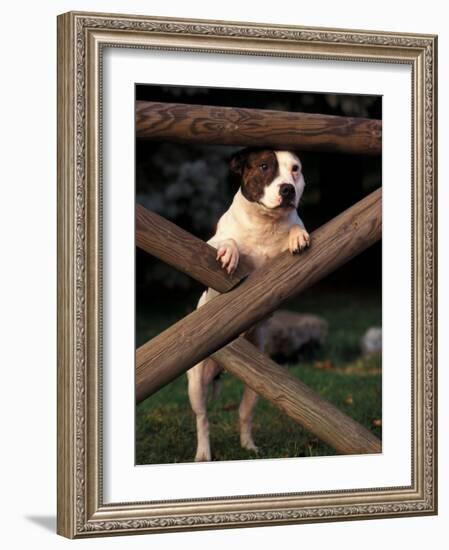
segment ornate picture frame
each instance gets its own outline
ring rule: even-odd
[[[125,534],[270,525],[310,522],[425,515],[437,513],[436,362],[436,176],[437,36],[226,22],[69,12],[58,17],[58,522],[57,533],[70,538]],[[102,311],[103,304],[102,221],[102,57],[105,48],[122,48],[278,57],[408,65],[412,75],[412,283],[412,419],[411,485],[407,486],[353,490],[338,490],[285,494],[268,494],[197,499],[153,500],[150,493],[147,502],[105,503],[103,498]]]

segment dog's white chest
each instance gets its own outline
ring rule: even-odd
[[[243,222],[241,217],[230,209],[223,216],[220,220],[215,238],[219,239],[222,237],[234,239],[238,247],[240,256],[246,260],[253,268],[259,268],[268,260],[276,256],[288,248],[288,236],[289,230],[292,224],[286,220],[282,222],[272,220],[268,218],[264,220],[255,220],[250,224],[245,216]]]
[[[218,248],[220,243],[227,239],[233,239],[237,246],[240,257],[244,258],[254,268],[259,268],[268,260],[275,257],[289,248],[289,231],[295,225],[303,225],[295,209],[284,216],[264,212],[260,206],[249,203],[243,198],[240,192],[235,195],[232,205],[219,220],[216,235],[208,242]]]
[[[237,233],[235,238],[237,242],[241,256],[247,260],[254,268],[259,268],[268,260],[276,256],[288,248],[288,227],[267,227],[267,228],[250,231],[241,231]]]

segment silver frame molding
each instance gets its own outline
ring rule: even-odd
[[[437,37],[432,35],[404,34],[245,23],[70,12],[58,17],[58,514],[57,529],[59,534],[72,538],[92,536],[238,527],[437,514],[436,367],[436,292],[436,210],[436,179]],[[102,267],[101,245],[102,229],[101,85],[103,47],[139,48],[247,55],[409,64],[412,68],[413,178],[412,277],[413,281],[412,334],[412,485],[405,487],[274,495],[258,495],[158,502],[104,504],[102,493],[102,327],[101,323]]]

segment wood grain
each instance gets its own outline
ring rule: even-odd
[[[225,369],[238,378],[289,416],[298,423],[342,454],[373,453],[379,453],[382,449],[381,441],[367,429],[343,413],[337,408],[319,395],[294,376],[285,368],[275,363],[244,338],[239,338],[213,354],[213,358]]]
[[[381,155],[382,141],[382,121],[373,119],[256,109],[251,109],[184,104],[136,101],[136,132],[138,138],[147,139],[167,140],[183,143],[192,143],[249,146],[264,146],[282,149],[325,151],[374,155]]]
[[[216,258],[216,249],[157,214],[137,204],[136,209],[136,245],[142,249],[170,265],[192,277],[206,286],[213,288],[221,293],[226,292],[236,285],[249,274],[250,270],[242,261],[231,276],[222,268]]]
[[[282,302],[318,281],[376,242],[381,238],[381,190],[380,188],[311,234],[311,248],[294,257],[288,252],[282,254],[251,274],[235,288],[218,296],[181,320],[139,348],[136,353],[136,400],[140,402],[203,359],[229,343],[254,324],[275,310]]]

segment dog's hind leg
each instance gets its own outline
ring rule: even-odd
[[[241,446],[245,449],[257,452],[258,449],[254,442],[252,434],[252,426],[253,414],[258,398],[258,394],[245,384],[242,398],[239,409],[239,416],[240,438]],[[245,332],[245,338],[258,347],[262,351],[264,350],[265,336],[264,326],[261,324]]]
[[[188,394],[192,409],[196,417],[197,445],[197,449],[195,457],[195,461],[211,461],[211,455],[209,437],[209,424],[207,416],[207,386],[203,382],[203,373],[205,360],[196,365],[187,372],[188,382]]]
[[[245,384],[243,392],[243,396],[240,404],[239,411],[240,438],[241,446],[246,449],[257,452],[257,447],[254,442],[252,435],[252,421],[254,409],[258,398],[257,393]]]
[[[197,449],[195,457],[195,461],[211,461],[211,456],[209,434],[209,424],[207,414],[207,399],[208,387],[219,369],[217,365],[213,360],[208,358],[202,361],[187,371],[188,383],[188,393],[192,409],[196,417],[197,441]]]
[[[220,370],[216,362],[208,357],[187,371],[188,385],[188,393],[191,406],[196,417],[197,439],[197,449],[195,457],[195,461],[211,461],[211,456],[209,434],[209,424],[207,414],[207,399],[208,387]],[[203,292],[198,303],[199,308],[219,293],[209,288],[207,291]]]

